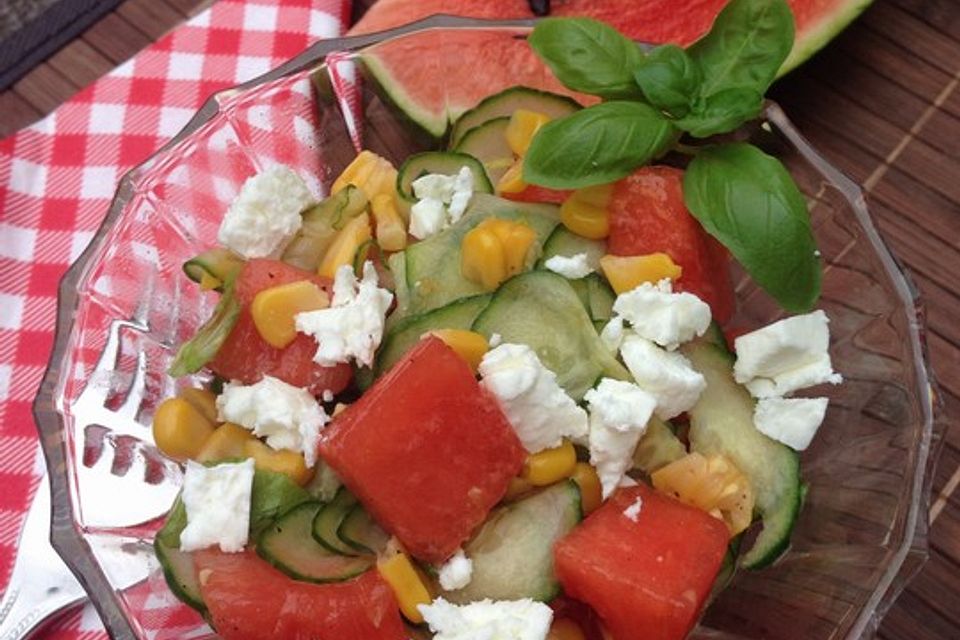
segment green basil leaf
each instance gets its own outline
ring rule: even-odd
[[[776,76],[779,69],[789,54],[794,42],[794,24],[792,12],[785,0],[732,0],[718,15],[710,32],[687,51],[700,67],[704,80],[700,94],[705,97],[730,88],[750,88],[763,95]]]
[[[726,246],[757,283],[790,312],[805,312],[812,308],[820,294],[821,270],[806,204],[792,177],[778,160],[744,142],[703,148],[691,162],[684,176],[683,189],[686,206],[708,232]]]
[[[549,122],[538,131],[524,159],[523,176],[526,182],[556,189],[573,189],[611,182],[627,175],[635,168],[647,163],[667,150],[675,141],[677,131],[666,117],[648,104],[636,102],[611,101],[592,106],[560,119]]]
[[[548,18],[539,22],[529,37],[528,41],[540,58],[545,61],[559,80],[570,89],[610,99],[643,97],[634,81],[632,71],[641,61],[642,53],[638,45],[607,24],[587,18]]]
[[[756,117],[760,114],[763,104],[763,96],[751,88],[730,88],[697,101],[692,110],[687,116],[677,121],[676,125],[695,137],[702,138],[734,130],[743,123]]]
[[[634,78],[649,103],[677,118],[683,118],[688,112],[699,91],[701,80],[700,70],[683,48],[673,45],[664,45],[651,50],[634,72]]]

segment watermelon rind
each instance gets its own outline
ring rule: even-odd
[[[811,57],[835,37],[855,19],[871,4],[872,0],[850,0],[838,5],[833,12],[820,18],[816,26],[808,25],[801,35],[795,42],[793,49],[777,75],[782,76],[791,71]]]
[[[390,101],[397,109],[432,137],[439,139],[444,135],[449,124],[445,106],[438,112],[434,113],[425,108],[422,103],[412,98],[406,88],[394,80],[377,55],[375,49],[361,54],[361,60],[367,71],[382,91],[384,97]]]

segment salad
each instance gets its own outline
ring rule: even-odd
[[[790,48],[793,18],[781,0],[735,0],[722,12],[710,34],[687,51],[669,45],[646,52],[601,23],[579,19],[545,19],[533,32],[529,42],[575,97],[518,86],[486,98],[454,122],[446,150],[415,154],[397,164],[364,149],[317,201],[297,172],[279,165],[250,178],[223,217],[216,246],[185,262],[184,273],[219,298],[211,318],[177,351],[170,374],[213,373],[209,386],[184,388],[157,408],[152,429],[159,450],[185,464],[184,486],[154,543],[170,589],[226,638],[613,640],[684,638],[736,569],[760,570],[785,553],[805,495],[798,454],[810,444],[828,409],[825,397],[794,397],[802,389],[841,382],[830,361],[828,317],[814,308],[819,293],[820,265],[803,199],[783,166],[753,146],[721,137],[758,114],[764,93]],[[731,256],[791,315],[766,327],[732,328],[736,305],[730,272]]]

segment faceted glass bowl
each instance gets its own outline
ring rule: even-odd
[[[207,637],[211,632],[202,619],[170,594],[149,545],[179,487],[182,469],[157,452],[149,428],[156,404],[192,380],[171,380],[165,373],[178,343],[192,334],[211,312],[216,299],[186,280],[181,271],[183,261],[213,244],[220,219],[246,178],[277,162],[294,167],[319,198],[360,148],[368,148],[394,161],[438,145],[392,105],[365,75],[364,53],[426,42],[456,43],[464,29],[481,29],[501,38],[523,40],[531,25],[436,17],[389,32],[322,42],[280,68],[248,84],[216,94],[173,141],[123,179],[107,218],[88,249],[62,280],[55,349],[34,408],[53,488],[53,544],[86,588],[115,639]],[[768,104],[764,121],[738,134],[783,159],[807,197],[825,267],[821,305],[831,319],[831,354],[846,383],[823,391],[831,398],[826,421],[802,462],[808,491],[789,553],[774,566],[755,573],[741,572],[709,608],[694,636],[716,638],[855,638],[871,636],[887,607],[925,557],[929,487],[941,423],[925,351],[921,311],[911,285],[876,232],[859,189],[810,147],[775,104]],[[781,318],[782,310],[738,272],[739,314],[731,324],[753,328]],[[132,568],[147,576],[130,585]],[[421,59],[439,69],[437,56]]]

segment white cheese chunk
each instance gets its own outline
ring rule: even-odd
[[[664,279],[655,285],[651,283],[644,283],[630,291],[620,294],[614,302],[613,310],[627,320],[638,335],[671,351],[676,349],[679,345],[705,333],[711,322],[711,314],[709,306],[695,295],[686,292],[674,293],[669,279]]]
[[[464,214],[473,194],[473,174],[469,167],[463,166],[459,171],[454,180],[453,193],[449,201],[448,211],[451,224],[455,224]]]
[[[242,551],[248,539],[251,498],[254,473],[254,460],[248,459],[239,463],[226,463],[208,467],[188,460],[183,484],[182,499],[186,512],[187,524],[180,535],[180,549],[186,552],[217,546],[224,552],[234,553]]]
[[[603,499],[609,497],[620,484],[631,465],[634,451],[656,406],[656,399],[638,386],[627,382],[607,378],[603,378],[597,387],[587,392],[584,397],[590,412],[589,433],[588,440],[591,464],[595,467],[601,482]]]
[[[508,601],[492,601],[487,599],[463,605],[452,604],[440,597],[428,605],[417,606],[434,635],[434,640],[546,640],[553,617],[552,609],[545,604],[528,599]]]
[[[638,496],[635,501],[622,512],[624,516],[634,522],[638,522],[640,512],[641,512],[643,502],[641,497]]]
[[[757,429],[762,433],[798,451],[806,450],[824,419],[828,403],[828,398],[765,398],[758,401],[754,413],[754,422]]]
[[[466,557],[463,549],[458,549],[456,553],[439,568],[438,575],[440,586],[446,591],[452,591],[464,588],[469,584],[472,578],[473,566],[472,560]]]
[[[415,203],[411,208],[409,232],[414,237],[421,240],[437,234],[446,227],[447,215],[444,205],[441,201],[430,198],[426,198]]]
[[[252,385],[233,383],[226,384],[221,395],[216,398],[219,420],[235,423],[252,431],[254,435],[265,438],[267,445],[276,450],[289,450],[303,454],[308,467],[312,467],[316,461],[317,445],[320,429],[328,420],[326,413],[309,392],[270,376],[264,376],[262,380]]]
[[[588,432],[588,419],[585,411],[576,404],[557,383],[555,374],[542,364],[534,351],[527,345],[505,343],[493,348],[485,354],[479,366],[481,385],[494,395],[525,448],[531,453],[559,446],[564,437],[575,440],[584,438]]]
[[[419,239],[425,239],[456,223],[463,215],[473,195],[473,175],[470,167],[462,166],[456,175],[430,174],[419,177],[411,183],[413,194],[418,200],[411,209],[410,234]]]
[[[737,358],[734,368],[736,381],[745,385],[754,397],[764,398],[788,395],[796,390],[823,383],[839,384],[843,377],[833,371],[830,356],[828,351],[829,343],[828,317],[821,309],[810,313],[785,319],[739,337],[734,341]]]
[[[588,262],[588,258],[586,253],[579,253],[572,256],[565,256],[557,255],[552,257],[545,261],[544,265],[547,269],[564,277],[572,280],[584,278],[595,270]]]
[[[222,220],[218,233],[218,242],[245,258],[278,257],[283,248],[302,226],[301,212],[313,203],[314,199],[303,180],[289,167],[279,165],[247,179]]]
[[[696,402],[706,385],[704,377],[692,367],[691,363],[680,353],[662,349],[650,341],[632,334],[625,337],[621,349],[621,355],[630,372],[639,386],[656,398],[657,406],[655,414],[662,419],[668,420],[691,408]]]
[[[622,344],[625,335],[623,318],[619,316],[613,316],[604,327],[600,334],[601,341],[606,348],[611,354],[616,355]]]
[[[332,302],[330,308],[296,314],[295,319],[296,330],[314,337],[319,345],[313,360],[323,366],[331,366],[354,358],[359,365],[372,366],[375,352],[382,339],[386,315],[393,298],[393,293],[379,287],[376,271],[370,261],[364,263],[362,280],[358,282],[350,265],[343,265],[336,272]]]

